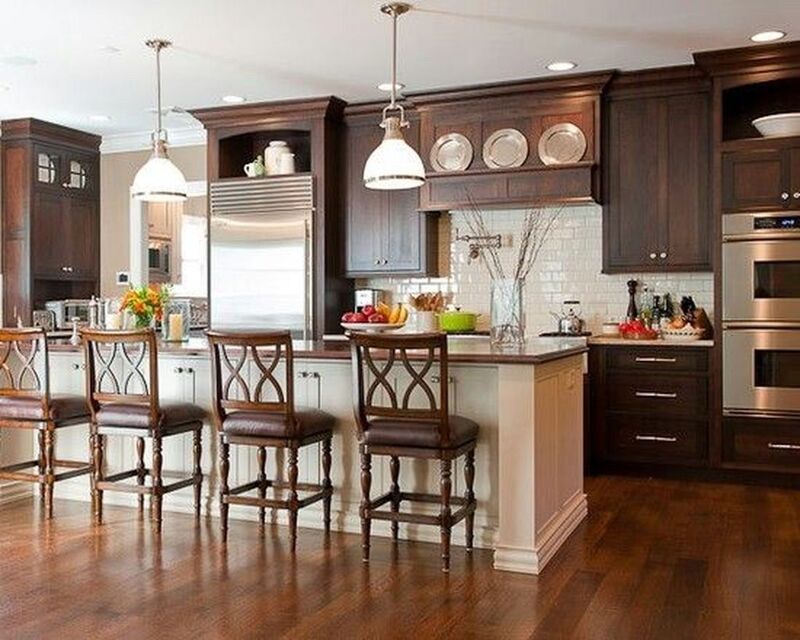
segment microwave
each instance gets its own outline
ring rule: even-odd
[[[149,278],[150,282],[167,283],[171,282],[171,264],[172,244],[170,240],[150,239],[148,246],[148,260]]]
[[[53,328],[57,330],[69,330],[73,319],[77,319],[80,326],[84,326],[89,324],[91,319],[93,305],[97,305],[97,303],[89,299],[64,299],[66,300],[47,301],[45,304],[45,309],[52,314],[51,316]]]

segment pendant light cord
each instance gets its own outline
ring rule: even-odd
[[[156,58],[156,71],[157,89],[156,93],[157,99],[157,125],[156,134],[158,139],[161,140],[162,122],[161,99],[161,76],[160,53],[162,47],[160,43],[157,43],[155,48]]]
[[[397,42],[398,14],[396,8],[393,8],[391,13],[392,17],[393,27],[392,54],[391,94],[390,106],[391,110],[396,108],[397,67]]]

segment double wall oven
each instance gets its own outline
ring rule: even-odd
[[[723,407],[726,415],[800,416],[800,214],[788,216],[785,212],[730,214],[723,216],[722,278],[723,356]]]

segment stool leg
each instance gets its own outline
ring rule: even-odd
[[[38,469],[40,480],[44,478],[46,465],[45,442],[45,430],[39,429],[37,433],[38,441]],[[39,489],[40,502],[44,503],[45,499],[45,486],[43,482],[40,482]]]
[[[464,471],[466,488],[465,495],[468,511],[465,517],[466,539],[466,551],[471,552],[473,548],[474,514],[474,502],[475,498],[473,489],[475,472],[474,469],[474,463],[475,451],[471,450],[466,453]]]
[[[400,467],[398,456],[390,456],[391,488],[392,497],[391,504],[391,510],[394,514],[399,512],[400,500],[399,475]],[[392,520],[391,525],[392,538],[396,542],[399,536],[399,523]]]
[[[370,531],[371,527],[370,508],[371,472],[371,455],[364,452],[363,445],[361,451],[361,479],[362,499],[360,507],[362,538],[362,562],[369,562],[370,546]]]
[[[152,439],[152,459],[153,503],[152,516],[155,532],[160,534],[162,526],[162,513],[163,493],[162,466],[163,462],[162,449],[162,440],[160,435],[154,435]]]
[[[267,483],[266,474],[266,448],[260,445],[257,450],[258,474],[258,485],[259,498],[263,500],[266,496]],[[266,517],[266,508],[262,505],[259,509],[259,520],[262,527],[265,525]]]
[[[95,432],[93,439],[94,502],[95,522],[101,525],[103,514],[103,491],[98,488],[98,484],[103,478],[104,436]]]
[[[139,486],[144,486],[146,474],[144,461],[145,445],[145,441],[143,437],[137,437],[136,440],[137,464],[136,468],[137,476],[137,482]],[[144,508],[144,494],[138,494],[138,503],[140,512],[142,512]]]
[[[322,449],[323,489],[325,493],[323,500],[324,518],[324,528],[326,536],[330,534],[331,522],[331,505],[333,489],[331,479],[331,437],[323,440]]]
[[[226,500],[229,493],[228,477],[229,475],[229,451],[230,445],[225,441],[223,436],[220,436],[220,446],[219,450],[220,464],[220,496],[219,500],[220,506],[221,534],[223,543],[227,541],[228,527],[228,516],[229,506]]]
[[[289,488],[290,493],[289,502],[289,521],[291,548],[292,552],[296,550],[297,532],[298,502],[297,484],[298,476],[298,448],[292,445],[289,449],[288,474]]]
[[[194,466],[193,470],[194,482],[194,491],[195,514],[198,519],[201,514],[201,504],[202,482],[203,477],[201,464],[202,450],[202,424],[193,432],[193,458]]]
[[[441,491],[440,524],[441,540],[442,562],[442,571],[449,572],[451,530],[452,526],[451,519],[451,512],[450,503],[452,486],[451,477],[451,460],[447,459],[440,460],[441,468],[441,474],[440,485]]]
[[[54,432],[49,424],[44,433],[45,453],[44,492],[44,506],[47,519],[53,518],[53,498],[54,476]]]

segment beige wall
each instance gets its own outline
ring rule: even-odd
[[[101,296],[118,296],[122,289],[115,284],[116,272],[129,269],[129,190],[137,171],[148,159],[149,151],[129,152],[105,154],[101,156]],[[206,146],[196,146],[172,148],[169,153],[172,160],[183,172],[188,181],[206,180]]]

